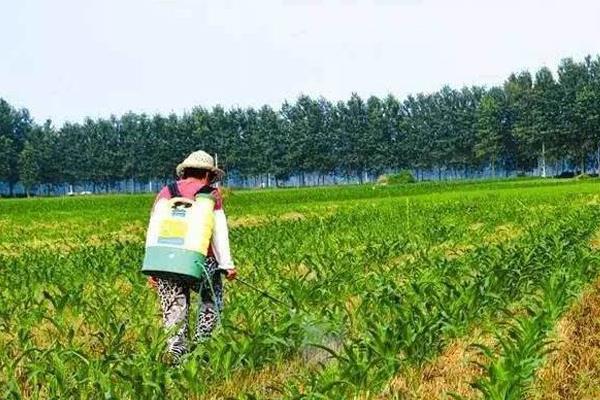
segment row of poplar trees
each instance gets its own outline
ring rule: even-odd
[[[133,113],[54,126],[50,121],[40,124],[34,122],[26,109],[16,109],[0,98],[0,179],[10,193],[18,182],[28,191],[43,187],[49,191],[63,185],[93,184],[96,189],[111,190],[117,181],[146,182],[153,179],[166,180],[172,178],[175,165],[190,152],[199,149],[218,154],[220,165],[239,180],[256,181],[268,177],[269,183],[282,183],[293,177],[302,184],[308,174],[323,183],[326,176],[362,178],[401,169],[464,177],[486,170],[492,174],[531,171],[539,166],[553,163],[584,172],[590,168],[597,168],[600,160],[600,57],[587,57],[581,63],[568,58],[561,62],[555,75],[547,68],[542,68],[533,76],[528,71],[510,75],[501,88],[468,87],[458,90],[446,87],[435,93],[410,96],[401,101],[392,95],[382,98],[373,96],[365,100],[354,93],[347,101],[332,102],[326,99],[301,96],[293,103],[286,102],[277,110],[270,107],[250,108],[197,107],[181,115],[151,115]]]

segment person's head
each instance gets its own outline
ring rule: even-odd
[[[183,179],[192,177],[199,179],[206,179],[209,184],[221,180],[224,175],[223,171],[215,166],[214,163],[213,157],[203,151],[197,151],[192,153],[181,163],[176,167],[176,176]]]
[[[210,170],[197,168],[185,168],[182,173],[181,177],[182,179],[193,178],[200,180],[205,180],[208,182],[212,182],[214,179],[214,174]]]

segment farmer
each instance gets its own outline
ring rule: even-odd
[[[176,333],[168,341],[168,350],[175,361],[181,358],[188,350],[186,340],[188,332],[188,314],[190,307],[190,290],[198,292],[201,300],[198,311],[196,328],[193,337],[194,342],[201,342],[209,338],[217,323],[223,304],[223,289],[221,276],[224,272],[228,280],[235,279],[236,271],[231,257],[226,218],[222,206],[222,198],[219,190],[210,185],[222,179],[224,172],[216,167],[212,157],[204,151],[197,151],[192,153],[181,163],[176,168],[176,174],[179,180],[173,185],[164,187],[159,193],[156,200],[171,198],[172,189],[178,191],[177,196],[193,199],[198,192],[210,193],[215,198],[214,209],[214,223],[205,265],[206,275],[210,276],[210,281],[206,277],[197,281],[152,276],[148,277],[150,285],[158,289],[163,316],[163,323],[167,329],[179,327]]]

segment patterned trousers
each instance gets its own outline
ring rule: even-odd
[[[194,283],[185,280],[157,278],[157,287],[163,315],[163,322],[166,329],[178,329],[168,341],[168,350],[176,360],[188,351],[187,343],[188,329],[188,315],[190,307],[190,291],[199,291],[199,304],[193,341],[197,343],[208,339],[219,321],[219,315],[223,306],[223,288],[221,274],[218,270],[218,264],[214,258],[209,257],[206,262],[205,267],[210,279],[205,276],[201,281]]]

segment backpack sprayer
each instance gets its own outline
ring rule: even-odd
[[[206,185],[195,194],[194,200],[183,197],[175,183],[168,186],[171,198],[167,199],[161,198],[156,203],[150,220],[146,243],[145,255],[142,272],[146,274],[162,277],[176,277],[182,279],[200,279],[203,272],[202,267],[206,260],[214,223],[213,208],[214,210],[215,199],[211,194],[212,189]]]
[[[209,190],[202,189],[194,196],[196,200],[190,200],[182,197],[175,183],[167,187],[171,195],[171,199],[160,199],[156,205],[150,221],[146,245],[146,252],[142,272],[151,275],[166,277],[175,277],[194,280],[200,279],[204,274],[210,285],[210,277],[204,266],[214,223],[213,211],[214,199],[210,194]],[[289,307],[289,305],[245,280],[236,277],[235,280],[265,297],[278,304]],[[218,273],[226,274],[227,270],[219,268]],[[194,238],[201,238],[201,240],[191,240]]]

